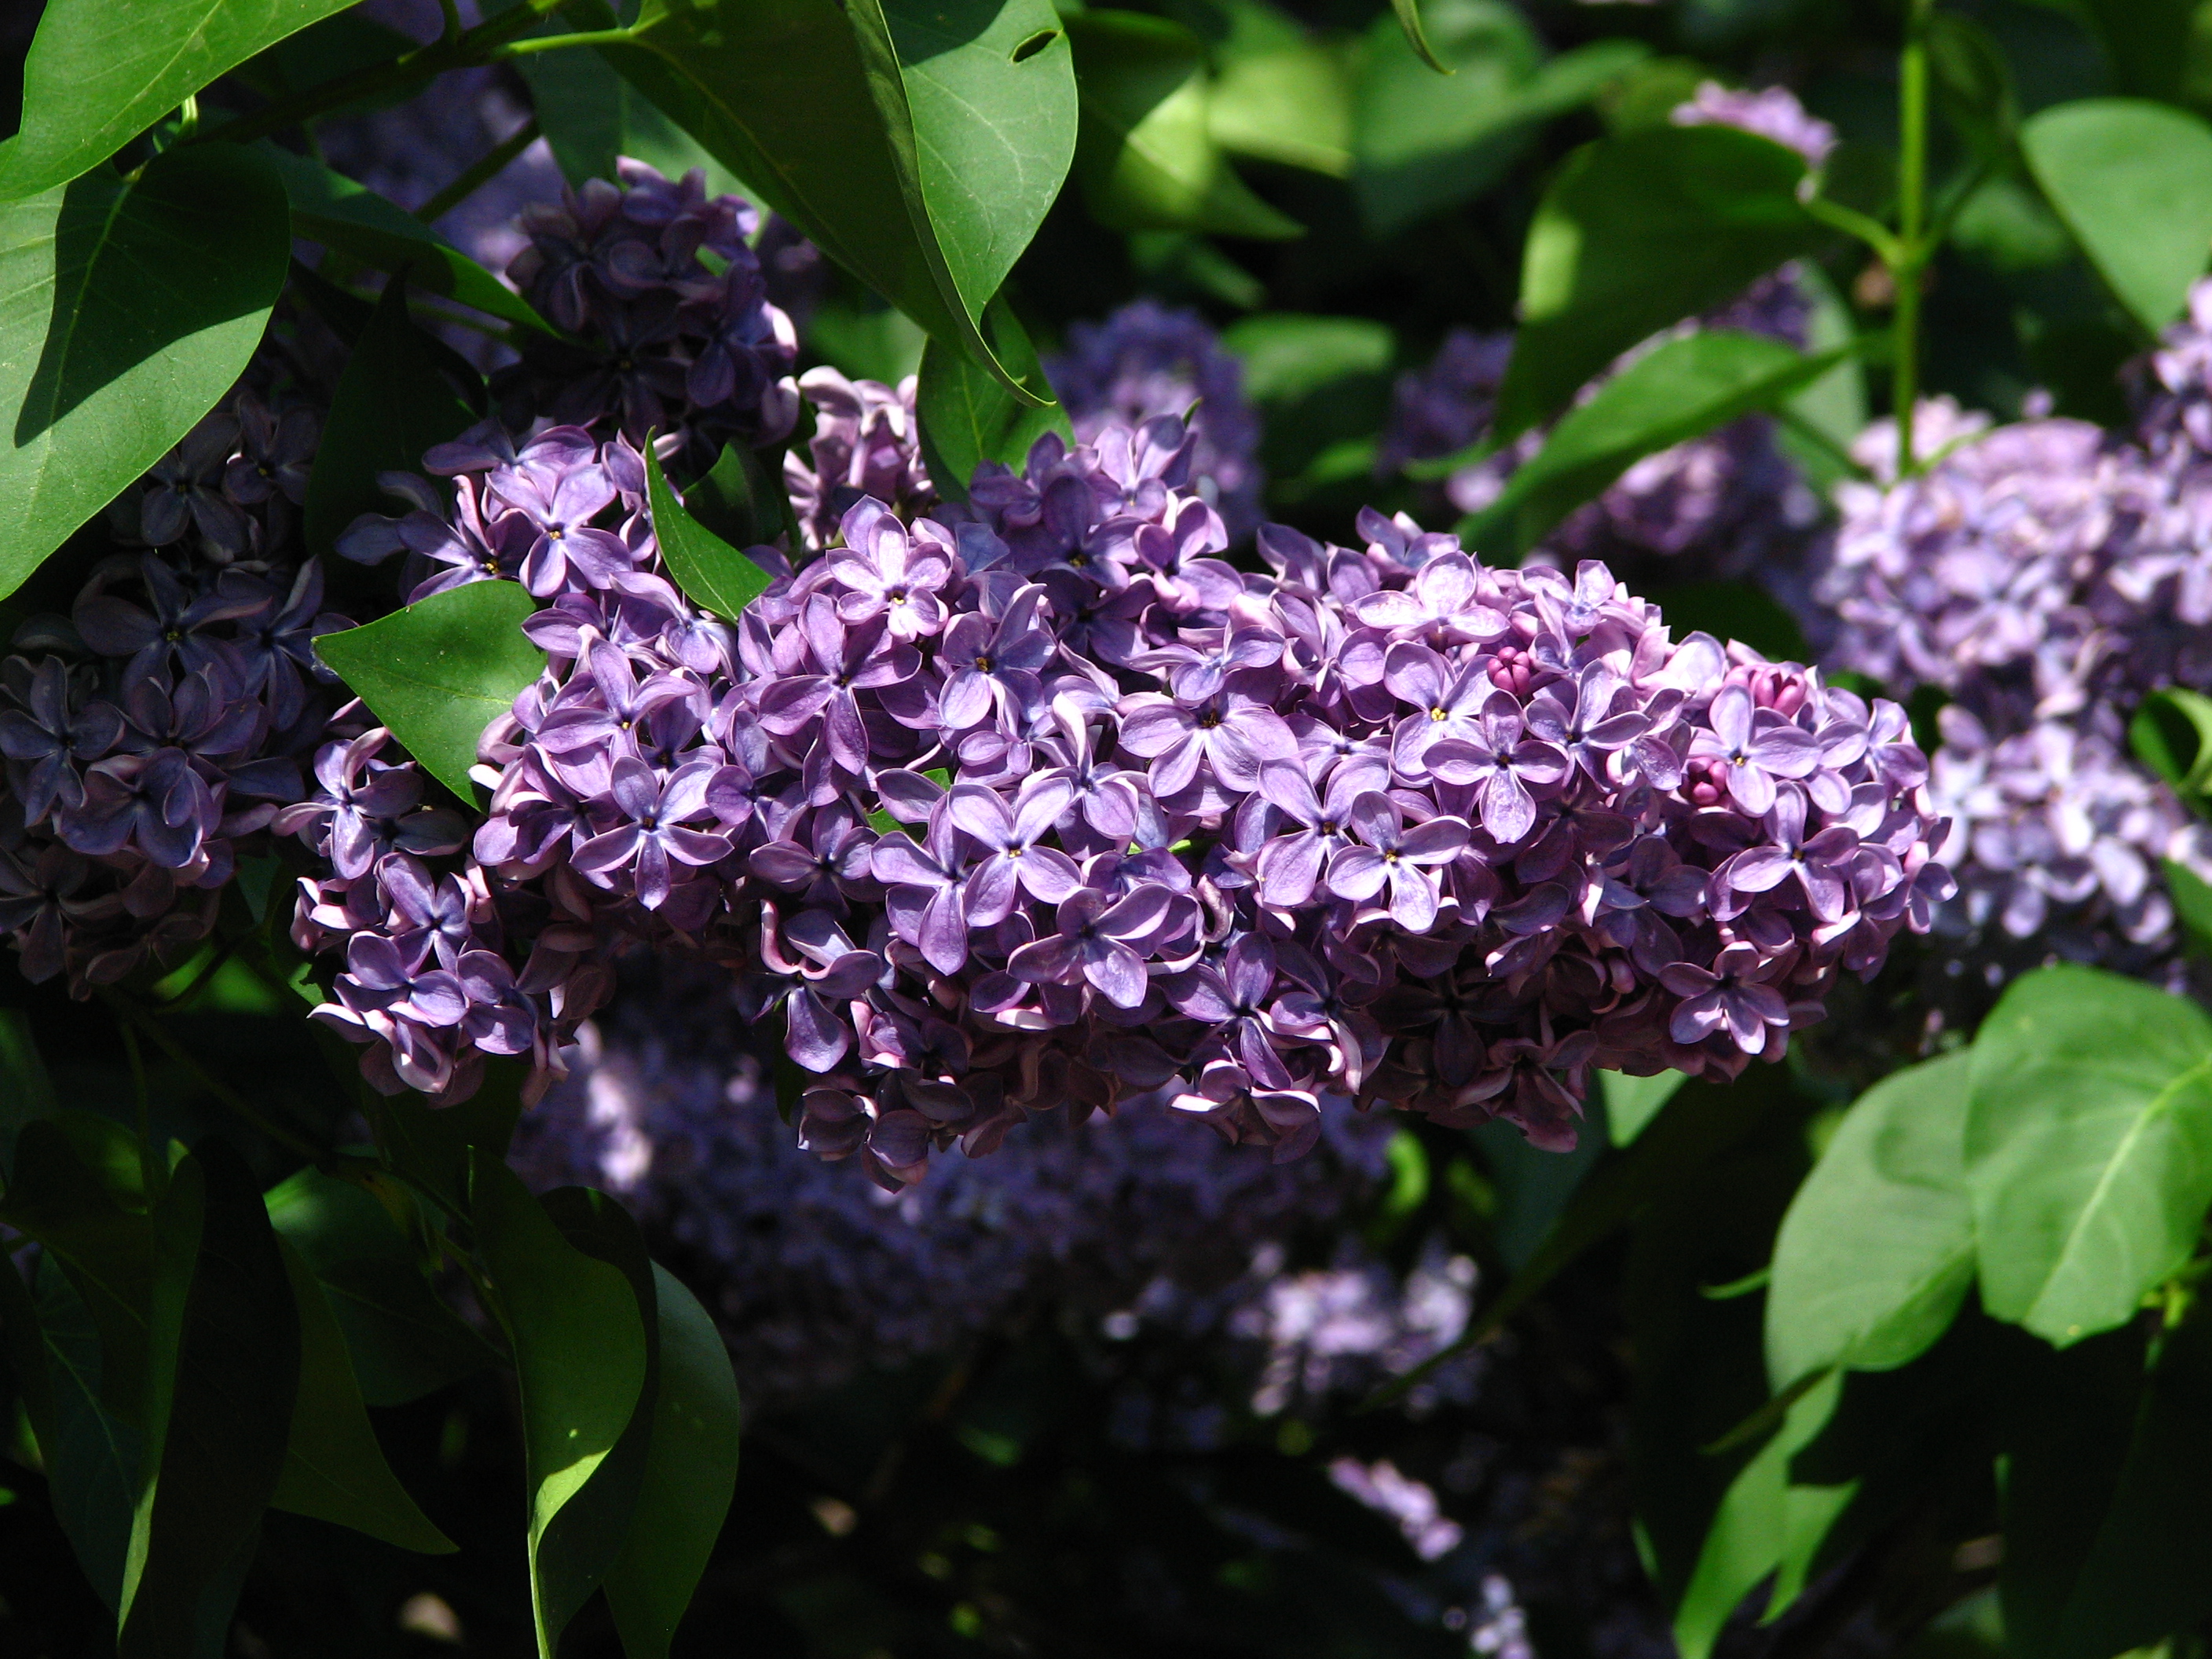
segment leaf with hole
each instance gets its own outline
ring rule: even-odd
[[[474,800],[474,787],[468,777],[483,732],[544,669],[544,656],[520,632],[520,624],[539,607],[525,589],[514,582],[489,579],[447,589],[368,624],[318,638],[315,650],[416,758],[463,802]]]
[[[648,495],[656,540],[669,572],[687,597],[727,621],[735,622],[747,605],[769,586],[772,579],[760,565],[726,542],[687,512],[667,483],[658,459],[648,446],[647,459]]]
[[[1785,1215],[1777,1241],[1765,1308],[1765,1339],[1770,1380],[1778,1390],[1829,1367],[1888,1370],[1919,1357],[1949,1328],[1974,1279],[1973,1220],[1962,1161],[1972,1057],[1962,1050],[1896,1073],[1868,1091],[1848,1112]]]
[[[1973,1046],[1965,1150],[1984,1310],[2062,1346],[2127,1322],[2148,1292],[2188,1261],[2212,1199],[2212,1018],[2191,1000],[2107,972],[2060,964],[2016,980],[1986,1019]]]
[[[101,171],[0,209],[0,479],[9,509],[0,526],[0,597],[15,591],[56,547],[157,461],[222,398],[252,356],[283,285],[289,256],[289,227],[282,187],[264,161],[235,146],[205,144],[167,152],[128,180]]]
[[[631,43],[599,48],[625,78],[847,270],[902,309],[933,337],[953,342],[1000,372],[981,331],[981,316],[1055,199],[1073,155],[1079,116],[1066,35],[1048,0],[856,0],[849,7],[833,0],[646,0]],[[1015,387],[1042,403],[1050,393],[1042,384]]]
[[[48,0],[23,65],[22,130],[0,149],[0,201],[19,200],[70,181],[97,166],[224,72],[321,18],[345,9],[351,0]]]
[[[2045,197],[2074,234],[2098,271],[2143,329],[2154,333],[2181,315],[2191,283],[2204,273],[2212,249],[2212,130],[2200,117],[2165,105],[2132,99],[2094,99],[2060,104],[2033,115],[2021,129],[2021,149]]]

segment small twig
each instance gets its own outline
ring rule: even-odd
[[[534,115],[517,131],[461,173],[416,211],[415,216],[426,224],[433,224],[503,171],[540,136],[540,125]]]

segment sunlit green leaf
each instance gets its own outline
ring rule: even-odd
[[[648,495],[656,539],[670,573],[687,597],[728,621],[736,621],[746,606],[771,584],[768,572],[687,513],[666,483],[658,459],[647,449]]]
[[[2021,147],[2045,197],[2065,221],[2100,274],[2145,331],[2156,331],[2181,314],[2191,284],[2203,273],[2212,252],[2212,129],[2198,116],[2138,99],[2081,100],[2043,110],[2023,125]]]
[[[0,149],[0,201],[26,198],[72,179],[100,163],[226,70],[321,18],[345,9],[351,0],[48,0],[24,66],[23,130]]]
[[[726,1343],[697,1299],[665,1269],[654,1265],[659,1331],[659,1367],[647,1462],[629,1537],[605,1582],[608,1601],[628,1652],[637,1659],[662,1659],[707,1563],[733,1495],[738,1455],[738,1395]]]
[[[2016,980],[1985,1021],[1973,1047],[1966,1144],[1966,1179],[1972,1200],[1983,1304],[1988,1312],[2063,1346],[2126,1322],[2146,1293],[2188,1261],[2212,1199],[2212,1018],[2191,1001],[2115,975],[2063,964]]]
[[[1189,31],[1166,20],[1125,10],[1101,9],[1071,18],[1083,117],[1074,165],[1092,216],[1109,228],[1127,230],[1190,230],[1254,238],[1297,236],[1302,228],[1259,198],[1237,177],[1210,131],[1204,44]]]
[[[54,548],[155,462],[221,399],[252,356],[283,282],[289,234],[282,187],[264,161],[234,146],[210,144],[169,151],[129,180],[102,172],[0,207],[0,493],[9,507],[0,522],[0,597],[14,591]]]
[[[1890,1370],[1914,1359],[1936,1340],[1954,1319],[1974,1277],[1973,1219],[1965,1184],[1964,1144],[1971,1057],[1963,1050],[1897,1073],[1869,1091],[1850,1109],[1792,1204],[1778,1237],[1765,1309],[1765,1339],[1771,1381],[1778,1389],[1827,1367]]]
[[[368,624],[318,638],[316,652],[367,703],[378,718],[421,763],[465,802],[475,799],[467,770],[475,763],[481,733],[544,669],[544,655],[520,633],[520,625],[538,606],[518,583],[489,579],[446,590]]]
[[[480,1152],[474,1160],[473,1218],[496,1312],[513,1346],[519,1378],[527,1473],[534,1607],[541,1659],[550,1659],[558,1631],[538,1599],[537,1553],[547,1530],[592,1478],[627,1429],[646,1383],[647,1353],[637,1297],[621,1271],[575,1249],[506,1164]]]
[[[1688,1079],[1683,1073],[1669,1070],[1649,1077],[1638,1077],[1611,1071],[1600,1071],[1598,1077],[1610,1145],[1624,1147],[1634,1141]]]
[[[1505,438],[1550,417],[1620,353],[1677,321],[1727,301],[1780,263],[1817,246],[1824,234],[1800,204],[1796,191],[1806,172],[1803,157],[1778,143],[1723,126],[1649,129],[1585,146],[1569,157],[1547,186],[1524,246],[1520,301],[1522,321],[1498,404],[1498,433]]]

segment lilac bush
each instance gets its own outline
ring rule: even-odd
[[[836,541],[843,515],[865,497],[889,505],[900,520],[908,521],[935,508],[939,500],[921,458],[915,404],[917,380],[909,375],[896,389],[872,380],[852,381],[834,368],[823,365],[809,370],[797,383],[815,421],[804,455],[795,447],[784,456],[784,481],[806,549],[818,551]]]
[[[1868,973],[1949,887],[1900,713],[1698,634],[1680,641],[1602,568],[1488,569],[1446,537],[1367,514],[1363,550],[1263,529],[1264,575],[1233,568],[1218,514],[1188,489],[1191,435],[1170,416],[1074,448],[1042,438],[1020,471],[986,464],[964,511],[907,524],[872,497],[843,515],[840,547],[794,569],[758,548],[777,580],[733,626],[697,614],[659,569],[636,451],[555,427],[508,454],[482,433],[431,458],[463,484],[453,518],[359,526],[348,544],[368,556],[448,537],[471,550],[436,581],[518,576],[545,605],[526,626],[549,664],[479,747],[491,806],[456,875],[468,914],[449,969],[376,867],[303,899],[302,941],[348,952],[328,1018],[368,1046],[368,1074],[453,1097],[471,1085],[477,991],[453,975],[468,956],[501,1004],[533,1011],[495,1030],[548,1076],[559,1045],[605,992],[606,953],[622,941],[694,951],[728,969],[752,1019],[781,1014],[790,1059],[806,1073],[799,1137],[827,1158],[856,1157],[887,1187],[919,1180],[934,1148],[988,1152],[1030,1113],[1066,1101],[1080,1115],[1164,1088],[1176,1113],[1291,1158],[1315,1144],[1325,1095],[1408,1106],[1451,1125],[1506,1118],[1544,1146],[1571,1146],[1590,1066],[1723,1075],[1782,1051],[1838,971]],[[404,978],[364,940],[400,939]]]

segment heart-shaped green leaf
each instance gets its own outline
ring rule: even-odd
[[[469,775],[483,732],[544,669],[544,655],[520,633],[520,625],[538,606],[517,582],[485,580],[448,589],[372,623],[317,639],[316,653],[362,698],[412,756],[465,803],[475,799]]]
[[[2145,329],[2154,332],[2180,316],[2191,283],[2203,273],[2212,252],[2212,129],[2199,117],[2169,106],[2130,98],[2075,100],[2041,111],[2021,126],[2021,146],[2038,183],[2118,297]]]

